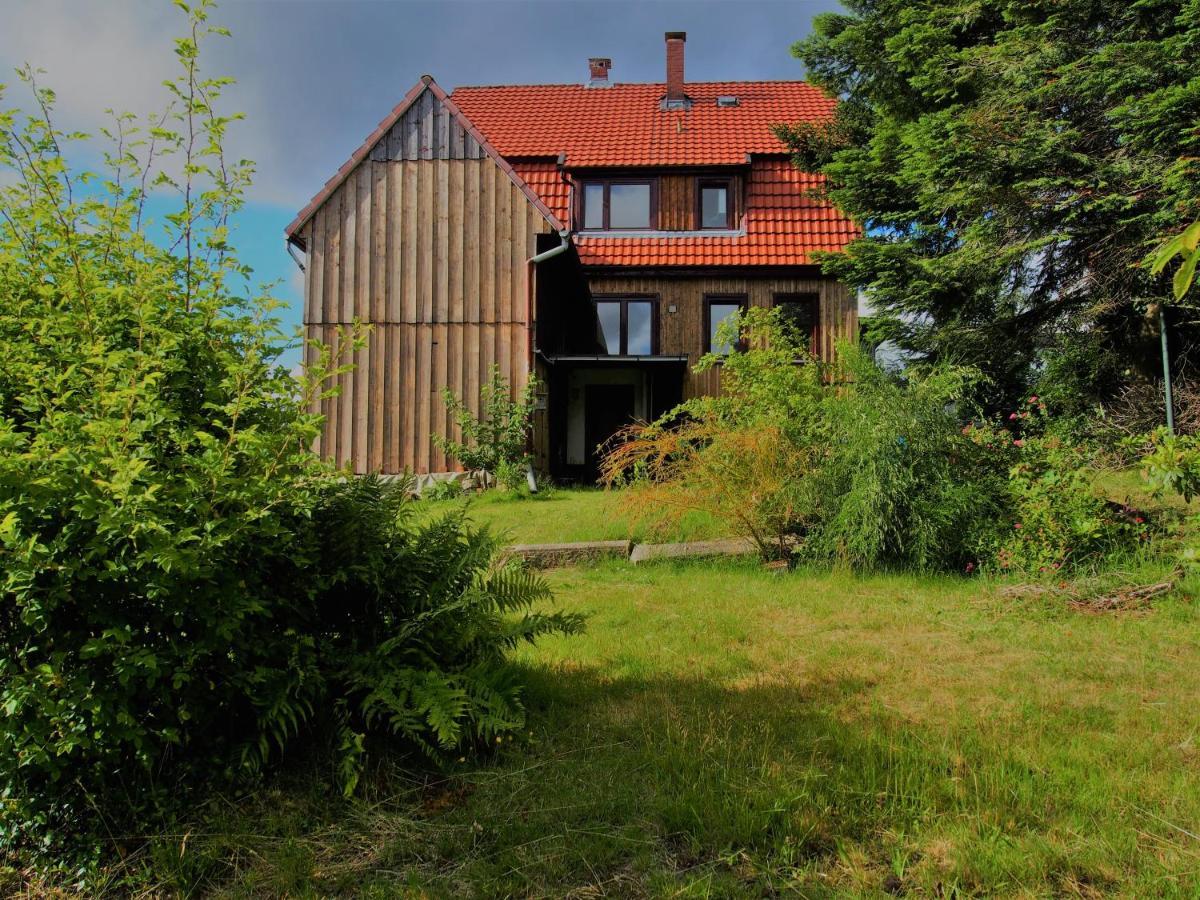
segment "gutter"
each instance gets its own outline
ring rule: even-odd
[[[285,241],[285,245],[288,253],[303,274],[306,270],[305,263],[297,256],[294,248],[295,246],[293,239],[289,237]]]

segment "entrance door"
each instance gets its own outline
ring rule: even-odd
[[[584,428],[586,463],[589,478],[595,480],[599,474],[599,455],[596,448],[619,430],[633,421],[635,413],[635,386],[630,384],[591,384],[585,386]]]

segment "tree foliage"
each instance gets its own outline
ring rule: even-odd
[[[1145,322],[1147,306],[1167,298],[1170,287],[1143,264],[1161,235],[1200,212],[1200,83],[1194,63],[1200,52],[1199,0],[878,0],[846,0],[847,12],[819,15],[812,34],[793,47],[814,82],[843,100],[832,123],[780,128],[801,167],[828,176],[828,197],[866,229],[844,254],[823,259],[826,272],[867,290],[882,314],[875,325],[879,333],[928,358],[970,363],[989,376],[995,409],[1017,401],[1046,355],[1072,346],[1075,335],[1098,331],[1104,341],[1088,344],[1101,354],[1115,350],[1127,367],[1154,369],[1154,329]],[[1083,389],[1111,391],[1112,368],[1103,366]],[[1173,338],[1179,351],[1192,336],[1183,330]]]
[[[433,755],[513,729],[521,722],[520,686],[504,663],[505,651],[519,641],[579,627],[574,617],[528,611],[549,592],[536,576],[494,565],[495,539],[455,518],[416,522],[403,487],[345,478],[310,453],[321,420],[310,412],[339,364],[320,347],[306,377],[297,381],[279,361],[290,341],[273,314],[277,301],[249,290],[250,271],[235,256],[228,223],[242,204],[251,166],[225,158],[223,139],[231,118],[216,107],[226,81],[201,75],[198,50],[212,29],[204,3],[186,10],[190,33],[175,44],[181,67],[167,112],[141,131],[130,116],[115,117],[106,167],[98,174],[74,169],[66,151],[78,138],[53,124],[54,96],[24,70],[34,101],[31,115],[0,107],[0,112],[0,458],[0,851],[52,854],[111,835],[144,834],[157,815],[179,811],[192,786],[237,783],[320,727],[331,733],[343,788],[352,789],[367,735],[388,732]],[[178,198],[160,229],[145,215],[150,192]]]

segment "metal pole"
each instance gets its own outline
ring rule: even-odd
[[[1172,387],[1165,315],[1165,304],[1160,303],[1158,314],[1160,329],[1161,348],[1164,383],[1167,428],[1169,433],[1174,434],[1174,421]]]

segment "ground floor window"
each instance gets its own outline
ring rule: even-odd
[[[705,317],[705,351],[725,355],[741,347],[719,340],[717,333],[720,324],[746,307],[747,299],[745,295],[737,294],[711,294],[704,297]]]
[[[607,355],[632,355],[647,356],[655,354],[657,348],[656,331],[656,305],[653,298],[643,297],[597,297],[596,303],[599,326]]]
[[[809,352],[815,354],[820,352],[819,337],[819,294],[815,293],[786,293],[776,294],[774,298],[774,306],[780,310],[782,320],[788,326],[804,341]]]

